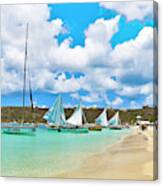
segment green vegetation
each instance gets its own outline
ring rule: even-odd
[[[125,123],[134,124],[136,120],[136,116],[138,115],[142,116],[143,119],[151,121],[151,122],[157,120],[157,110],[156,108],[144,107],[142,109],[126,110],[120,110],[119,112],[122,123],[122,124]],[[2,107],[1,110],[1,121],[4,122],[11,122],[15,121],[20,122],[22,121],[22,117],[23,109],[22,107]],[[26,107],[25,110],[25,122],[45,123],[47,122],[43,119],[43,116],[47,110],[48,109],[39,108],[35,108],[33,112],[30,107]],[[98,108],[84,108],[84,112],[88,122],[91,123],[93,123],[94,122],[96,117],[102,112],[102,109]],[[107,116],[109,120],[113,115],[114,115],[117,110],[109,109],[107,111]],[[72,113],[73,113],[74,109],[70,108],[66,108],[68,109],[65,109],[66,118],[69,118]]]

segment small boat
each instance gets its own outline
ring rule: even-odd
[[[93,130],[100,131],[103,129],[101,128],[106,128],[108,125],[107,116],[107,112],[106,114],[107,109],[105,108],[102,112],[96,119],[95,121],[96,125],[91,129]]]
[[[24,66],[24,70],[23,74],[24,76],[23,81],[23,98],[22,103],[23,101],[22,116],[22,122],[19,124],[14,122],[10,124],[2,126],[2,132],[8,134],[23,134],[21,135],[27,134],[31,135],[30,134],[35,132],[36,130],[36,125],[28,123],[27,125],[25,122],[25,102],[26,90],[27,68],[27,55],[28,33],[28,23],[26,26],[26,32],[25,47],[25,51]],[[29,66],[28,66],[29,84],[29,94],[31,106],[32,112],[32,115],[34,110],[33,105],[33,99],[31,85],[31,79],[30,75]]]
[[[36,129],[35,125],[31,125],[27,124],[28,125],[24,124],[23,126],[19,124],[15,125],[16,124],[12,125],[7,125],[3,127],[2,125],[2,129],[3,133],[8,134],[16,134],[21,135],[19,134],[24,135],[30,135],[35,134],[33,133],[37,130]]]
[[[88,129],[83,127],[81,128],[60,128],[57,130],[58,132],[69,133],[88,133]]]
[[[87,128],[91,131],[102,131],[102,126],[98,125],[94,125],[96,126],[91,126]]]
[[[119,117],[119,112],[115,112],[117,113],[108,121],[108,127],[111,129],[116,130],[120,130],[124,127],[121,125],[121,121]]]
[[[108,128],[107,112],[107,108],[105,108],[96,119],[95,121],[95,125],[94,126],[90,126],[89,129],[91,131],[101,131],[103,127],[104,128]]]
[[[66,126],[66,122],[64,110],[62,103],[62,99],[60,95],[58,95],[52,107],[47,111],[43,117],[43,119],[47,120],[48,124],[46,125],[47,129],[54,130],[58,130],[58,129]]]
[[[87,123],[84,125],[87,129],[88,128],[89,131],[101,131],[102,130],[102,126],[98,125],[94,123]]]
[[[117,130],[121,130],[123,127],[119,125],[115,126],[109,126],[110,129]]]
[[[71,116],[66,122],[67,122],[67,126],[69,127],[66,128],[62,128],[61,131],[77,133],[88,133],[89,131],[88,127],[86,127],[87,122],[86,119],[85,115],[82,108],[81,104],[79,104],[77,108],[76,108],[74,112]],[[84,125],[82,121],[84,120]]]

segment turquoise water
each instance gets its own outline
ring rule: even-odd
[[[84,161],[88,156],[105,151],[109,144],[113,144],[118,140],[125,134],[129,133],[131,129],[116,130],[112,130],[106,129],[100,132],[90,132],[86,134],[59,133],[55,131],[44,129],[37,129],[35,135],[31,136],[16,135],[2,134],[1,143],[2,141],[2,176],[20,176],[43,177],[53,177],[59,174],[76,169],[84,165]]]

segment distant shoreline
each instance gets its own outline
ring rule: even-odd
[[[135,123],[137,114],[138,115],[141,115],[143,119],[148,120],[152,122],[156,120],[157,120],[157,108],[145,107],[141,108],[143,109],[137,109],[119,110],[119,112],[120,118],[123,124],[127,123],[132,125]],[[1,107],[1,122],[7,123],[16,121],[17,122],[23,121],[22,120],[22,107],[6,106],[8,107]],[[46,121],[43,119],[43,115],[48,111],[48,108],[39,108],[37,107],[32,111],[30,107],[25,107],[24,111],[25,113],[25,122],[33,123],[31,122],[38,123],[45,123],[46,125]],[[102,108],[83,108],[86,118],[88,123],[94,123],[95,120],[103,110]],[[107,109],[107,119],[109,120],[115,113],[118,109]],[[64,108],[65,112],[66,118],[69,118],[74,111],[74,108]]]

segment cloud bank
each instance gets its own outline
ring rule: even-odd
[[[59,44],[57,37],[61,34],[68,32],[64,25],[64,20],[59,18],[49,21],[50,11],[47,5],[2,5],[2,28],[3,58],[1,62],[2,82],[2,93],[7,94],[22,90],[22,84],[25,37],[25,28],[27,21],[29,24],[28,54],[28,64],[30,65],[32,76],[32,83],[34,90],[44,90],[55,93],[70,93],[75,100],[81,98],[83,101],[92,103],[97,102],[101,99],[105,100],[107,104],[111,104],[115,107],[122,105],[124,101],[122,97],[135,97],[141,95],[146,96],[145,104],[151,105],[152,101],[151,97],[153,90],[152,82],[153,78],[153,27],[144,27],[139,33],[136,38],[119,44],[113,49],[111,46],[111,38],[119,29],[120,14],[111,19],[105,19],[101,18],[90,24],[85,31],[85,39],[84,46],[79,45],[72,48],[71,45],[73,38],[66,38]],[[132,6],[130,11],[125,13],[129,20],[139,18],[133,15],[137,15],[141,20],[151,12],[151,5],[137,4]],[[122,8],[116,3],[104,3],[100,5],[110,9],[114,9],[123,14]],[[107,91],[114,91],[116,98],[110,102]],[[88,91],[88,95],[82,97],[79,93],[80,90]],[[75,77],[74,73],[80,72],[83,76]],[[67,77],[65,72],[69,72],[71,76]],[[143,14],[138,11],[143,10]]]

